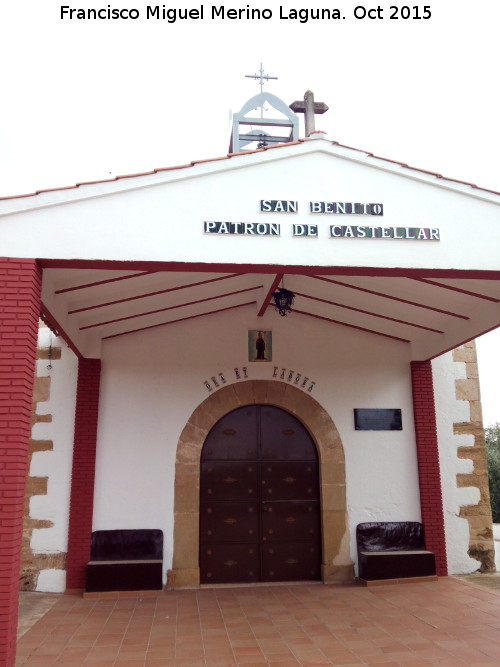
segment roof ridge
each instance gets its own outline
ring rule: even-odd
[[[79,182],[72,185],[41,189],[30,193],[4,196],[0,196],[0,201],[31,197],[50,192],[76,189],[82,186],[104,183],[116,182],[123,179],[132,178],[156,174],[165,171],[171,171],[188,168],[200,164],[225,160],[240,156],[267,151],[272,149],[290,146],[299,145],[305,142],[304,138],[299,140],[270,145],[251,150],[233,153],[229,153],[224,156],[195,160],[185,164],[158,168],[148,171],[129,174],[118,175],[113,178]],[[498,195],[500,195],[500,191],[482,187],[468,181],[447,177],[431,170],[427,170],[411,166],[406,163],[376,155],[367,151],[343,144],[337,141],[330,141],[330,144],[358,152],[363,153],[368,157],[398,165],[405,168],[452,182],[469,186],[472,188]],[[317,131],[318,134],[323,132]]]
[[[332,141],[332,144],[337,145],[340,147],[365,153],[367,157],[369,157],[399,165],[402,167],[415,171],[434,176],[437,178],[469,186],[476,189],[494,194],[500,195],[500,191],[495,190],[479,186],[477,184],[467,181],[446,176],[434,171],[411,166],[411,165],[392,159],[376,155],[373,153],[369,152],[350,146],[342,144],[336,141]]]

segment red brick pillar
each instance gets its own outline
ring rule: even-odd
[[[35,370],[41,286],[41,272],[34,259],[0,258],[0,665],[11,667],[15,661],[22,534],[23,524],[26,471],[31,424],[33,387]]]
[[[85,566],[89,560],[93,512],[96,446],[101,361],[97,359],[79,359],[76,403],[75,426],[70,502],[66,588],[68,592],[85,589]]]
[[[424,527],[427,550],[435,552],[437,573],[441,576],[447,576],[447,564],[443,506],[436,420],[431,361],[411,362],[413,400],[418,466],[422,520]]]

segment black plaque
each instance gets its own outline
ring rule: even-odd
[[[354,409],[355,430],[402,430],[402,414],[401,409]]]

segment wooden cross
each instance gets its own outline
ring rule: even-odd
[[[305,133],[308,138],[315,130],[315,114],[324,114],[329,108],[325,103],[319,102],[314,102],[314,95],[312,91],[309,90],[305,93],[303,101],[296,101],[290,104],[290,109],[296,113],[304,113],[305,121]]]

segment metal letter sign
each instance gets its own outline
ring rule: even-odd
[[[205,233],[210,234],[246,235],[263,236],[280,236],[280,225],[275,223],[266,223],[260,222],[256,223],[240,222],[232,222],[204,221],[204,229]]]
[[[293,224],[293,236],[299,236],[318,237],[318,225],[302,224]]]
[[[260,200],[260,210],[264,212],[271,212],[294,213],[298,212],[298,201],[280,200]]]
[[[383,216],[383,205],[379,203],[336,202],[315,201],[310,201],[310,212],[315,213],[332,214],[337,215],[341,214],[348,215],[368,215]]]

